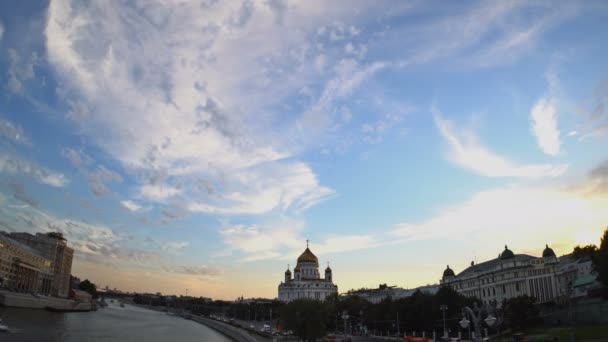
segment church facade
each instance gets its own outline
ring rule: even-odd
[[[285,271],[284,280],[278,285],[278,300],[284,302],[289,302],[298,299],[311,299],[323,301],[330,296],[338,293],[337,285],[333,285],[332,271],[328,264],[324,274],[324,278],[320,278],[318,258],[309,250],[308,245],[305,251],[298,257],[296,267],[294,268],[293,275],[289,268]]]

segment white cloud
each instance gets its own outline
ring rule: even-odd
[[[16,143],[28,146],[31,146],[31,142],[24,132],[22,128],[18,125],[6,119],[0,118],[0,135]]]
[[[162,249],[170,253],[176,253],[183,249],[184,249],[190,246],[190,242],[184,241],[169,241],[171,242],[166,242],[162,247]]]
[[[452,122],[444,118],[438,109],[432,108],[435,123],[442,136],[449,146],[448,159],[455,164],[459,166],[484,176],[491,177],[507,177],[530,178],[556,177],[562,175],[567,169],[569,165],[534,164],[524,165],[520,165],[513,162],[504,157],[497,154],[479,143],[477,138],[472,132],[464,130],[459,130],[460,134],[454,129]]]
[[[578,13],[579,6],[575,4],[564,3],[554,7],[544,3],[531,3],[514,1],[479,3],[465,9],[461,6],[450,11],[450,15],[431,18],[427,22],[411,27],[407,26],[402,30],[396,30],[395,34],[407,38],[402,39],[405,46],[411,53],[406,59],[406,64],[429,62],[444,58],[454,59],[455,56],[461,61],[459,65],[470,65],[474,67],[485,67],[498,64],[511,63],[533,50],[542,35],[562,22]],[[536,13],[533,20],[522,20],[527,13]]]
[[[263,204],[256,208],[243,208],[247,212],[264,212],[276,208],[265,206],[271,202],[284,208],[300,202],[300,209],[316,202],[316,197],[330,192],[317,183],[313,170],[306,166],[312,180],[297,184],[310,188],[293,190],[275,182],[271,190],[253,186],[236,188],[249,171],[259,184],[273,183],[258,169],[285,169],[280,160],[293,157],[303,146],[295,136],[300,114],[285,116],[275,108],[285,97],[294,95],[317,78],[309,72],[323,66],[322,57],[315,66],[314,56],[321,56],[322,52],[312,46],[308,32],[316,31],[319,22],[348,14],[354,10],[327,6],[325,16],[310,21],[308,12],[319,11],[318,5],[302,4],[295,13],[288,6],[272,5],[273,13],[255,4],[217,3],[204,8],[195,4],[181,6],[177,9],[167,4],[110,5],[102,11],[95,7],[67,1],[50,3],[45,34],[49,61],[64,85],[59,91],[67,107],[66,112],[79,114],[67,116],[91,141],[121,163],[125,170],[136,175],[141,200],[163,201],[179,195],[197,211],[214,211],[218,206],[216,198],[171,185],[160,185],[147,179],[151,174],[164,173],[165,184],[191,184],[201,178],[216,186],[216,195],[237,206],[233,209],[220,204],[218,212],[238,212],[246,198],[263,199]],[[334,96],[346,96],[379,66],[373,63],[340,78],[333,91]],[[290,17],[289,23],[302,29],[285,31],[272,18],[276,16]],[[281,31],[285,40],[268,40]],[[276,194],[287,195],[288,199],[276,201]],[[301,168],[296,161],[293,168],[297,173]],[[240,29],[241,24],[247,26],[246,32]],[[302,131],[297,136],[308,135]]]
[[[309,166],[304,163],[285,163],[277,164],[273,163],[230,175],[234,182],[223,184],[227,189],[226,194],[222,197],[207,203],[193,203],[188,206],[189,211],[223,214],[262,214],[277,208],[284,210],[291,209],[295,211],[304,210],[316,204],[320,201],[334,194],[333,190],[320,185],[316,176]]]
[[[520,249],[536,249],[547,243],[568,244],[562,252],[566,252],[572,242],[578,240],[580,234],[586,234],[591,230],[598,234],[608,219],[608,213],[603,209],[608,203],[606,197],[587,198],[565,191],[543,188],[528,188],[516,186],[493,189],[476,193],[465,202],[440,210],[431,218],[418,223],[404,223],[397,226],[392,233],[397,238],[408,240],[448,239],[454,241],[472,239],[477,246],[490,254],[485,256],[492,257],[494,252],[486,249],[487,241],[495,241],[497,246],[506,243]]]
[[[164,201],[179,195],[192,211],[227,213],[261,213],[302,203],[298,208],[306,208],[332,192],[318,182],[311,167],[306,165],[308,178],[294,191],[272,180],[276,169],[293,168],[297,174],[302,168],[296,158],[304,150],[325,144],[325,136],[338,129],[340,121],[347,122],[351,117],[341,115],[341,102],[381,71],[394,65],[391,61],[374,59],[368,49],[383,49],[382,42],[369,44],[368,30],[361,30],[359,23],[370,16],[409,12],[414,4],[383,6],[362,2],[355,6],[319,1],[308,1],[294,5],[281,2],[218,2],[204,5],[185,3],[178,7],[162,2],[112,3],[102,8],[68,0],[50,2],[45,31],[47,58],[62,86],[58,91],[65,104],[66,119],[74,121],[79,133],[120,163],[124,170],[135,175],[141,200]],[[516,3],[492,4],[480,5],[447,18],[440,14],[438,20],[422,30],[417,25],[393,30],[399,37],[401,57],[423,62],[472,48],[483,50],[483,43],[496,35],[509,38],[512,28],[525,27],[528,21],[511,20],[528,6]],[[186,186],[178,189],[177,184],[194,185],[199,178],[217,186],[213,195],[197,192]],[[159,173],[165,174],[162,187],[146,178]],[[300,106],[293,98],[301,99],[304,88],[308,102]],[[506,44],[515,51],[525,44]],[[285,167],[285,159],[295,160],[293,166]],[[242,180],[248,177],[256,180],[252,186]],[[270,170],[268,174],[260,173],[261,167]],[[248,205],[242,204],[252,200],[261,202]],[[271,184],[267,189],[258,184]],[[276,199],[287,194],[287,199]]]
[[[143,207],[135,202],[130,200],[124,200],[120,202],[125,208],[133,212],[135,212],[141,209]]]
[[[541,98],[534,106],[531,111],[531,120],[532,130],[542,151],[547,154],[554,156],[558,154],[560,150],[560,133],[557,124],[557,106],[554,99],[546,98]]]
[[[179,189],[165,185],[160,185],[146,184],[141,187],[139,195],[143,199],[157,202],[161,202],[167,199],[175,196],[183,192]]]
[[[15,175],[24,175],[32,178],[40,183],[54,187],[63,187],[68,183],[68,179],[63,174],[55,172],[31,162],[6,155],[0,155],[0,172],[9,173]]]
[[[237,251],[243,254],[242,261],[251,261],[272,259],[277,260],[291,260],[296,259],[305,247],[306,238],[302,235],[304,227],[303,222],[284,217],[277,221],[253,225],[231,225],[226,227],[221,231],[225,244],[233,251]],[[317,255],[325,255],[371,248],[391,243],[391,240],[386,239],[386,234],[381,234],[357,235],[331,235],[324,237],[319,241],[311,241],[311,246]]]
[[[35,78],[35,74],[34,68],[38,63],[38,57],[35,52],[31,53],[27,60],[23,60],[15,49],[9,47],[8,52],[9,63],[8,74],[9,80],[7,86],[10,91],[17,94],[21,94],[23,91],[24,83]]]

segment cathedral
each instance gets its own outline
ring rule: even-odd
[[[338,293],[337,285],[334,285],[332,281],[332,271],[328,264],[326,269],[324,278],[320,278],[318,258],[309,250],[307,242],[307,247],[303,253],[298,257],[296,266],[294,269],[293,279],[289,266],[285,273],[284,281],[279,284],[278,289],[278,299],[283,302],[289,302],[298,299],[307,299],[324,300],[331,295]]]

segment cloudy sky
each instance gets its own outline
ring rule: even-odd
[[[602,1],[521,1],[438,3],[426,1],[144,1],[2,1],[0,9],[0,231],[63,232],[76,251],[73,274],[99,284],[129,290],[195,294],[217,298],[274,297],[285,270],[305,247],[307,239],[323,265],[330,261],[340,291],[385,283],[409,288],[437,282],[447,263],[458,272],[473,260],[482,261],[496,257],[506,244],[517,253],[540,254],[547,243],[561,255],[581,243],[597,243],[608,218],[608,5]]]

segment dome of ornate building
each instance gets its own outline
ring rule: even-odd
[[[556,256],[553,250],[547,244],[546,247],[543,252],[542,255],[543,258],[553,257],[557,257]]]
[[[446,277],[455,276],[455,274],[453,270],[449,267],[449,264],[445,270],[444,269],[443,275],[444,279]]]
[[[289,302],[298,299],[309,299],[324,300],[328,297],[338,292],[337,286],[333,284],[332,275],[332,271],[328,264],[325,270],[325,277],[321,278],[319,272],[319,267],[318,258],[309,250],[308,243],[305,251],[298,257],[296,267],[294,268],[293,277],[289,267],[285,273],[284,281],[279,284],[278,289],[278,300],[285,302]]]
[[[507,245],[505,245],[505,249],[500,256],[500,259],[509,259],[514,257],[514,253],[510,250],[508,249]]]
[[[312,253],[308,247],[307,247],[303,253],[298,257],[297,261],[298,263],[305,262],[310,262],[319,264],[318,263],[318,258]]]

